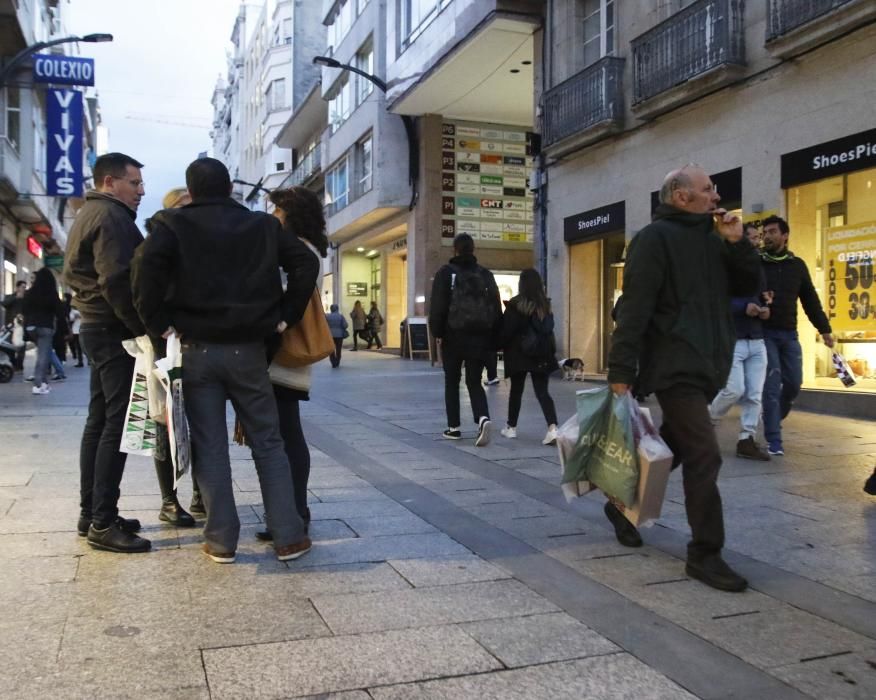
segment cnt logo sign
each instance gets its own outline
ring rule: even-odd
[[[83,196],[83,100],[81,92],[74,90],[47,90],[47,194],[57,196]]]

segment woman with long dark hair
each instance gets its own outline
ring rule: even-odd
[[[47,378],[53,350],[53,340],[57,319],[63,316],[63,304],[58,294],[57,284],[54,276],[48,268],[42,268],[36,272],[31,288],[25,292],[22,302],[22,307],[25,327],[37,345],[37,358],[34,372],[32,394],[41,395],[50,393]]]
[[[307,491],[311,462],[309,450],[302,428],[300,418],[299,401],[308,400],[311,383],[311,368],[307,366],[296,368],[279,368],[272,364],[270,373],[278,409],[280,428],[291,470],[296,508],[305,523],[305,532],[309,530],[310,513],[307,503]],[[316,194],[305,187],[295,186],[288,189],[273,191],[268,197],[275,206],[274,214],[289,234],[298,236],[317,258],[326,258],[328,251],[328,240],[322,202]],[[270,541],[272,537],[268,522],[268,529],[256,533],[259,540]],[[320,271],[317,277],[316,290],[322,290],[322,266],[320,261]]]
[[[522,270],[519,281],[519,294],[508,302],[503,318],[503,330],[501,344],[504,349],[505,377],[511,381],[507,425],[500,433],[507,438],[513,439],[517,437],[517,424],[527,372],[531,377],[533,387],[548,426],[547,432],[542,442],[546,445],[555,443],[557,435],[557,417],[554,403],[548,391],[549,375],[559,367],[555,357],[554,320],[549,300],[545,294],[542,278],[534,268]]]

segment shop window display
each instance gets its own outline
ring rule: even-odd
[[[790,228],[789,249],[806,262],[837,339],[837,349],[847,360],[858,379],[855,390],[876,391],[876,252],[876,168],[824,179],[786,190],[788,219]],[[804,355],[804,387],[823,389],[842,389],[831,361],[831,352],[816,340],[816,334],[800,308],[798,315],[798,328]]]

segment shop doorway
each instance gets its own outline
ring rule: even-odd
[[[387,257],[386,283],[386,321],[385,328],[386,346],[391,347],[401,347],[400,324],[407,316],[407,256],[404,252],[397,255],[391,255]]]
[[[580,358],[584,363],[586,372],[590,374],[601,374],[607,372],[607,360],[611,334],[614,324],[611,318],[611,312],[621,290],[625,239],[624,232],[615,232],[598,239],[569,245],[569,324],[568,328],[569,348],[569,357]]]

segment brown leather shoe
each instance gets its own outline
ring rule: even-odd
[[[279,561],[288,561],[296,559],[302,556],[311,550],[312,546],[312,542],[310,538],[306,536],[297,542],[287,545],[274,548]]]
[[[213,551],[207,543],[204,543],[202,548],[204,553],[214,562],[222,564],[229,564],[234,563],[236,556],[236,552],[223,552]]]

